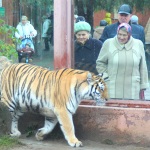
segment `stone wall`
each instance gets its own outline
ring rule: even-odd
[[[7,108],[0,102],[0,135],[5,135],[9,134],[10,130],[11,118],[10,114]]]
[[[44,123],[44,117],[38,114],[26,113],[24,115],[20,117],[18,124],[18,127],[22,134],[27,134],[27,132],[30,132],[34,130],[35,133],[39,127],[40,128],[43,127]],[[11,130],[11,116],[10,112],[9,112],[7,107],[3,105],[4,104],[0,102],[0,136],[2,135],[6,135],[10,134]]]

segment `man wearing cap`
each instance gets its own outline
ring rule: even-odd
[[[118,26],[122,23],[127,23],[131,24],[132,32],[132,36],[137,39],[141,40],[143,43],[144,45],[145,43],[145,37],[144,30],[138,26],[130,23],[130,20],[132,15],[132,11],[131,7],[127,4],[123,4],[123,6],[122,4],[118,10],[118,22],[115,23],[110,25],[106,26],[101,37],[100,38],[101,41],[103,42],[108,39],[111,38],[112,38],[117,34],[117,30]]]
[[[91,28],[90,24],[84,21],[79,21],[81,22],[75,23],[74,28],[75,35],[76,39],[74,44],[75,48],[75,68],[78,69],[90,71],[96,74],[97,74],[96,65],[96,60],[99,54],[100,50],[102,46],[102,42],[99,40],[92,38],[91,39],[90,31],[91,33]]]

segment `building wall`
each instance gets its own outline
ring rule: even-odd
[[[149,18],[150,18],[150,11],[148,11],[142,14],[143,13],[137,12],[134,11],[133,14],[138,16],[139,18],[139,24],[140,24],[144,27],[145,27],[147,23]],[[94,27],[99,26],[100,19],[101,20],[105,18],[106,11],[102,10],[100,11],[98,11],[94,13]],[[112,13],[112,17],[111,15],[112,19],[112,21],[113,23],[117,21],[117,20],[118,19],[113,16],[117,16]]]
[[[8,24],[12,26],[13,24],[13,0],[2,0],[2,7],[5,7],[5,17],[0,18],[0,19],[4,19],[7,25]]]

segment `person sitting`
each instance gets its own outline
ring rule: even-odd
[[[24,48],[23,48],[17,51],[22,52],[27,52],[32,54],[35,53],[33,49],[32,47],[31,49],[31,44],[30,43],[26,43]]]
[[[25,59],[26,55],[28,55],[29,59],[29,63],[33,62],[32,61],[32,60],[31,56],[35,53],[33,48],[31,48],[31,44],[30,43],[26,43],[24,48],[18,50],[19,56],[20,54],[21,61],[19,62],[25,62],[26,57]]]

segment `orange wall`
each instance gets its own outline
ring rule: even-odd
[[[138,16],[139,18],[139,24],[140,24],[145,27],[150,16],[150,11],[147,11],[147,12],[143,14],[138,12],[133,12],[133,14]],[[101,20],[105,18],[106,11],[102,10],[100,11],[98,11],[94,13],[94,27],[99,26],[100,19]],[[117,21],[112,19],[112,22],[116,22]],[[113,13],[111,17],[114,18],[114,14]]]
[[[138,16],[139,18],[139,24],[140,24],[145,27],[147,23],[149,18],[150,18],[150,11],[145,12],[147,13],[141,14],[143,13],[138,13],[134,12],[133,14]]]

